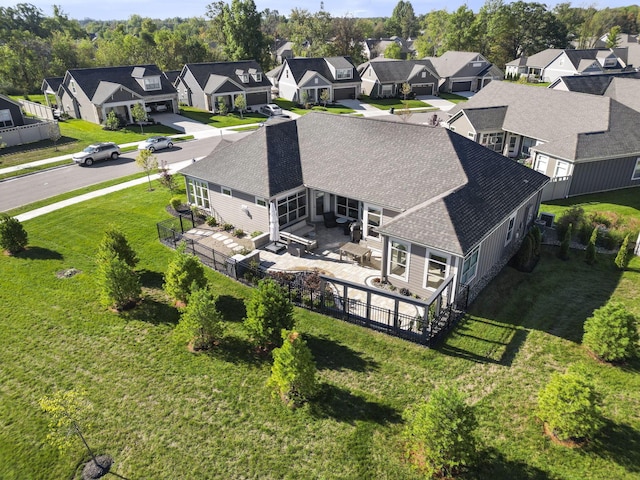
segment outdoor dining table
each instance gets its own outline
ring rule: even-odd
[[[340,261],[344,260],[343,259],[343,254],[351,255],[360,265],[363,265],[365,261],[370,261],[371,257],[371,250],[358,244],[350,242],[346,242],[339,247]]]

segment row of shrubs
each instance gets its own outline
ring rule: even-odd
[[[556,229],[558,233],[558,238],[564,238],[569,227],[571,224],[573,233],[572,238],[584,245],[588,244],[594,229],[597,229],[597,236],[595,240],[595,245],[600,248],[607,250],[614,250],[618,249],[628,234],[634,239],[640,229],[640,222],[625,223],[623,218],[612,212],[594,212],[586,215],[583,208],[575,205],[564,212],[556,221]]]

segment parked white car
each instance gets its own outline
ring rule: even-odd
[[[142,142],[138,146],[138,150],[148,150],[151,152],[158,150],[167,148],[170,149],[174,146],[171,138],[162,136],[155,136],[149,138]]]
[[[260,112],[264,114],[269,116],[273,116],[282,115],[283,113],[282,109],[276,104],[268,104],[261,107],[260,108]]]
[[[81,152],[75,154],[71,157],[75,163],[85,166],[91,166],[96,161],[111,159],[116,160],[120,154],[120,150],[119,146],[112,142],[104,142],[102,143],[94,144],[87,147]]]

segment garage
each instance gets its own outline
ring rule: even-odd
[[[451,89],[452,92],[471,91],[471,87],[472,83],[471,81],[467,81],[463,82],[452,82]]]
[[[433,84],[415,84],[417,85],[413,85],[412,90],[415,94],[416,95],[433,95]]]
[[[334,99],[335,101],[347,99],[355,99],[356,95],[356,88],[354,87],[350,87],[352,88],[348,88],[334,89]]]
[[[257,105],[270,103],[269,92],[255,92],[253,93],[247,93],[246,96],[247,101],[247,105]]]

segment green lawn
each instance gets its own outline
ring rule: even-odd
[[[479,461],[467,479],[527,479],[635,479],[640,473],[640,380],[638,360],[620,368],[595,363],[579,346],[584,318],[610,298],[622,300],[632,312],[640,315],[640,258],[634,258],[625,273],[614,269],[612,258],[603,256],[593,268],[582,261],[582,253],[572,252],[572,260],[562,263],[548,247],[532,275],[507,268],[486,288],[465,319],[441,347],[431,350],[303,310],[296,310],[297,327],[307,339],[316,360],[323,389],[320,398],[298,411],[288,411],[264,388],[270,370],[270,359],[256,354],[249,345],[241,323],[250,289],[212,271],[207,272],[226,322],[225,340],[210,354],[191,354],[171,337],[179,314],[159,288],[172,252],[157,241],[155,222],[167,217],[164,207],[173,194],[157,185],[148,193],[146,184],[75,205],[26,222],[31,248],[17,257],[0,256],[0,325],[3,335],[0,363],[2,383],[0,407],[0,477],[4,480],[35,478],[79,478],[79,465],[88,459],[80,443],[65,456],[46,443],[46,417],[38,410],[38,398],[57,389],[83,389],[93,406],[92,424],[83,431],[96,453],[109,453],[115,460],[113,471],[127,478],[421,479],[403,459],[401,434],[403,409],[428,396],[435,386],[450,381],[467,393],[479,416]],[[555,371],[562,371],[574,364],[591,376],[604,399],[605,428],[583,449],[567,449],[548,442],[533,415],[537,392]],[[135,310],[119,316],[100,307],[96,290],[94,255],[104,229],[113,222],[123,230],[138,253],[146,301]],[[73,267],[83,272],[71,278],[56,278],[56,272]]]
[[[321,105],[317,105],[313,106],[309,109],[299,107],[296,103],[282,98],[277,98],[274,102],[284,110],[287,110],[299,115],[304,115],[312,111],[323,111],[334,114],[347,114],[354,113],[355,111],[338,103],[334,104],[328,103],[326,107]]]
[[[405,108],[405,103],[407,103],[409,108],[427,108],[432,106],[425,102],[418,100],[408,100],[405,102],[404,100],[396,98],[391,98],[373,99],[367,96],[362,96],[362,103],[369,104],[379,109],[383,110],[387,110],[391,108],[400,109]]]
[[[181,115],[211,126],[219,128],[229,127],[245,125],[257,123],[265,121],[266,116],[256,112],[244,112],[242,119],[239,114],[231,113],[225,116],[213,114],[209,112],[186,106],[181,106]]]
[[[439,93],[438,96],[443,99],[447,100],[453,103],[458,103],[468,101],[468,98],[456,94],[448,93]]]
[[[590,213],[606,211],[611,211],[621,216],[634,217],[640,220],[640,187],[629,188],[613,191],[573,197],[566,199],[550,201],[541,205],[541,211],[555,214],[557,218],[566,210],[572,206],[579,206],[584,209],[586,213]]]
[[[161,125],[153,125],[143,126],[142,131],[138,125],[132,125],[117,131],[104,130],[102,126],[82,120],[74,119],[59,122],[62,138],[55,145],[49,140],[3,149],[0,158],[0,168],[7,167],[44,159],[76,153],[92,143],[110,141],[120,144],[125,143],[138,142],[154,135],[171,135],[181,133],[171,128]]]

